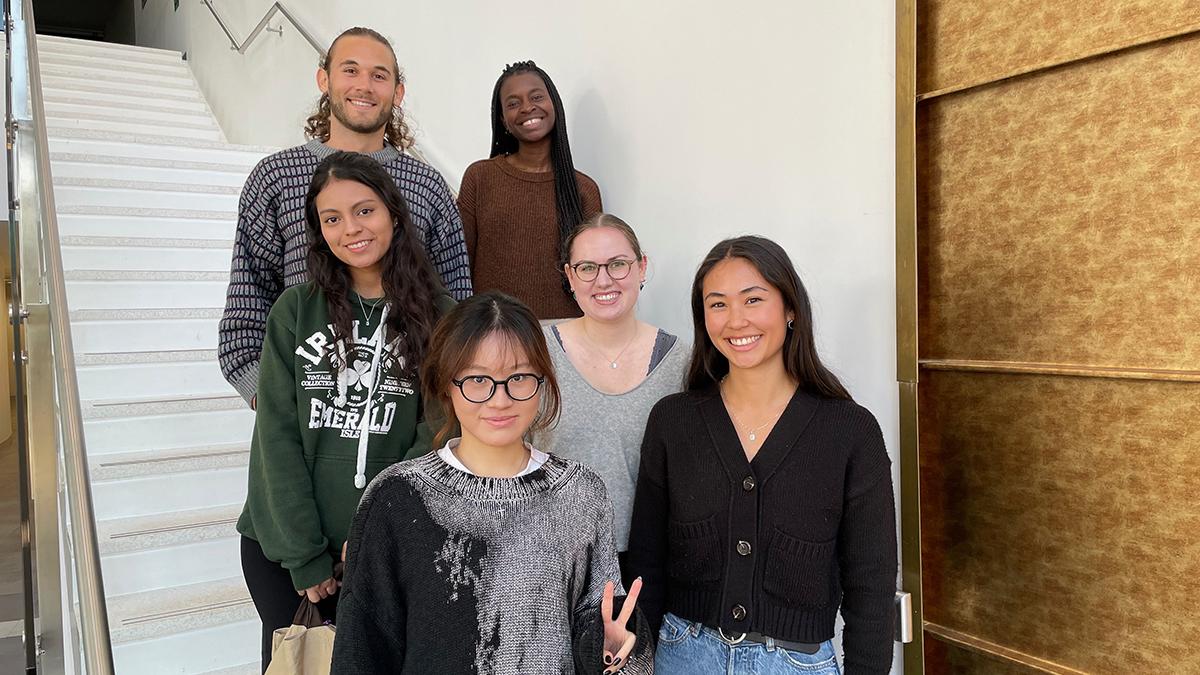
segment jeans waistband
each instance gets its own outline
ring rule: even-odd
[[[730,645],[745,643],[761,644],[770,647],[776,647],[791,651],[809,654],[817,653],[820,649],[822,643],[807,643],[787,641],[774,638],[756,632],[744,633],[729,633],[720,628],[713,628],[704,624],[703,629],[709,632],[723,642]]]

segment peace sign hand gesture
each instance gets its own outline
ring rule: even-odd
[[[614,583],[610,581],[606,583],[602,596],[601,609],[601,617],[604,629],[603,659],[606,667],[603,672],[607,675],[618,673],[625,664],[636,643],[636,635],[625,628],[635,608],[638,595],[642,586],[640,577],[632,583],[619,615],[613,619],[614,593]]]

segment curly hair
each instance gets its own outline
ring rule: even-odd
[[[395,75],[395,84],[399,85],[405,82],[404,74],[398,64],[394,49],[389,41],[383,35],[372,29],[364,27],[353,27],[344,31],[334,40],[329,49],[322,57],[319,67],[329,73],[332,53],[341,39],[350,36],[366,36],[386,46],[392,55]],[[328,93],[320,95],[316,110],[306,119],[304,133],[307,138],[327,142],[330,136],[331,103]],[[385,143],[404,151],[413,146],[414,140],[401,106],[395,106],[391,118],[385,128]]]
[[[352,286],[348,266],[336,257],[324,238],[315,199],[331,180],[344,180],[357,182],[373,190],[387,209],[394,224],[393,235],[388,249],[380,260],[384,300],[391,309],[388,317],[385,344],[399,338],[394,375],[405,377],[415,375],[427,351],[429,337],[438,318],[435,299],[443,293],[438,276],[426,255],[414,228],[407,204],[395,183],[379,163],[368,156],[352,152],[335,152],[318,165],[306,196],[305,213],[309,246],[307,261],[310,274],[316,286],[325,293],[328,311],[333,328],[333,344],[353,335],[353,314],[350,295]]]

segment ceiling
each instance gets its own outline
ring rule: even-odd
[[[110,22],[117,14],[119,5],[131,0],[33,0],[34,11],[38,34],[45,34],[96,39],[105,39],[110,28]]]

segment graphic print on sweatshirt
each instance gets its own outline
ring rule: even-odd
[[[403,369],[403,357],[398,356],[399,337],[384,345],[379,354],[379,362],[375,363],[376,347],[382,336],[381,325],[368,335],[360,334],[360,322],[354,319],[351,336],[339,344],[333,342],[333,325],[328,325],[308,336],[294,352],[303,363],[303,373],[300,378],[300,386],[310,396],[308,424],[309,429],[338,429],[343,438],[358,438],[370,399],[368,433],[386,435],[392,427],[398,407],[396,399],[417,395],[412,380],[397,377],[391,373]]]

